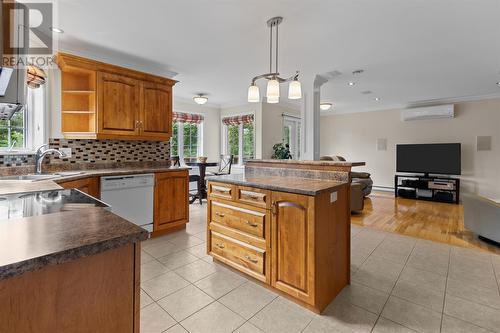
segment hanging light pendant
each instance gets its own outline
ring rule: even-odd
[[[255,82],[260,79],[267,79],[266,97],[267,103],[278,103],[280,96],[280,84],[286,82],[290,82],[289,84],[288,99],[299,99],[302,97],[301,90],[301,85],[298,79],[299,73],[297,72],[291,77],[284,79],[279,76],[278,65],[278,26],[283,21],[283,17],[273,17],[266,22],[270,30],[270,51],[269,55],[270,59],[269,69],[269,73],[259,75],[253,78],[251,84],[248,89],[248,102],[260,102],[260,95],[259,88]],[[273,41],[275,45],[274,55],[273,53]],[[273,39],[273,30],[275,30],[275,38]],[[274,56],[274,72],[273,69],[273,54]]]

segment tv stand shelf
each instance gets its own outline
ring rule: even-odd
[[[436,177],[425,175],[395,175],[395,196],[412,199],[432,201],[459,204],[460,188],[460,179],[456,178]]]

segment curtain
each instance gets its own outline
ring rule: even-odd
[[[235,125],[251,123],[254,121],[254,115],[252,114],[246,114],[248,115],[243,115],[228,117],[226,117],[222,119],[222,123],[225,125]]]
[[[44,70],[38,67],[33,65],[29,65],[27,69],[27,83],[28,87],[35,89],[40,87],[40,86],[45,84],[47,76]]]
[[[178,112],[173,112],[173,122],[190,123],[199,124],[204,120],[203,116],[199,114],[195,114]]]

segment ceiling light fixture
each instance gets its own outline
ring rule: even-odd
[[[353,81],[349,82],[348,83],[349,86],[354,86],[355,84],[355,82],[351,82]]]
[[[380,101],[380,99],[381,98],[377,97],[373,99],[376,101]]]
[[[50,27],[50,30],[53,32],[58,33],[62,33],[60,34],[64,33],[64,30],[61,29],[56,27]]]
[[[193,99],[197,104],[202,105],[206,103],[207,103],[208,99],[207,97],[202,94],[200,94],[194,97],[193,98]]]
[[[323,102],[324,103],[320,103],[320,109],[323,111],[329,111],[327,110],[331,109],[332,105],[332,103],[329,103]]]
[[[278,69],[278,26],[283,21],[283,17],[273,17],[266,22],[270,30],[270,51],[269,58],[270,56],[269,72],[265,74],[259,75],[253,78],[248,89],[248,102],[260,102],[260,95],[259,88],[256,84],[256,81],[260,79],[268,79],[266,93],[267,103],[278,103],[280,96],[280,83],[289,82],[288,99],[299,99],[302,97],[301,88],[301,84],[298,80],[299,73],[298,71],[292,76],[288,78],[281,78]],[[275,30],[275,49],[274,53],[275,59],[273,72],[273,30]]]
[[[500,85],[500,82],[496,82],[497,85]]]

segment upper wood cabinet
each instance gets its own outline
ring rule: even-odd
[[[169,79],[68,54],[59,53],[57,59],[61,72],[61,114],[63,135],[68,138],[118,139],[168,141],[171,135],[172,103],[172,88],[176,81]]]

